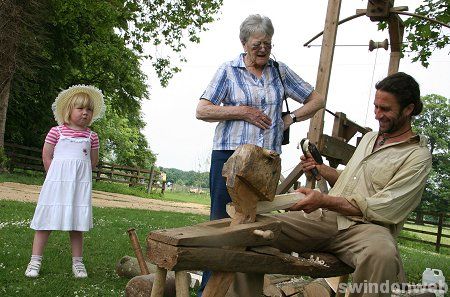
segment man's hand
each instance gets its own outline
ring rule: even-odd
[[[300,188],[295,191],[305,194],[305,197],[289,208],[289,210],[293,210],[295,211],[302,210],[306,213],[310,213],[318,209],[319,208],[324,207],[325,202],[324,198],[325,200],[324,194],[318,191],[313,190],[309,188]]]
[[[319,170],[317,167],[317,165],[319,165],[312,157],[308,152],[307,155],[307,156],[302,155],[300,158],[301,159],[300,163],[302,171],[304,172],[308,179],[314,179],[313,175],[312,175],[311,171],[313,168],[317,168]],[[320,171],[318,171],[319,173],[318,177],[317,175],[317,180],[320,180],[321,178]]]
[[[337,212],[344,215],[353,216],[362,216],[361,210],[357,207],[351,204],[348,200],[343,197],[331,196],[309,188],[300,188],[295,191],[305,194],[305,197],[292,206],[289,210],[302,210],[306,213],[310,213],[320,208],[326,209]]]

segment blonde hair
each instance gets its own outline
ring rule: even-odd
[[[64,106],[62,111],[64,123],[69,123],[70,121],[70,116],[73,109],[78,107],[85,108],[90,108],[93,112],[94,110],[94,103],[90,96],[87,93],[81,92],[74,94],[68,101],[66,105]],[[92,118],[88,125],[92,124],[93,121]]]

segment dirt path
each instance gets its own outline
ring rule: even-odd
[[[98,191],[93,190],[93,205],[97,207],[111,207],[124,208],[145,209],[159,211],[165,211],[200,214],[205,215],[209,215],[209,207],[204,205],[193,203],[183,203],[179,202],[163,201],[155,199],[149,199],[128,195]],[[0,183],[0,200],[11,200],[31,202],[37,202],[41,186],[21,184],[10,182]]]

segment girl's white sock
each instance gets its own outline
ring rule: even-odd
[[[41,262],[42,260],[42,255],[31,255],[31,257],[30,261],[34,261]]]
[[[84,262],[83,261],[83,257],[72,257],[72,260],[73,264],[80,263]]]

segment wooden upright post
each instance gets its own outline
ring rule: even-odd
[[[336,38],[341,4],[341,0],[329,0],[324,28],[322,45],[316,83],[316,91],[325,97],[325,105],[326,102],[329,85]],[[313,116],[310,122],[309,132],[307,136],[311,142],[319,145],[319,150],[321,149],[320,145],[321,137],[323,131],[324,113],[325,109],[321,109]],[[277,194],[285,193],[298,179],[303,173],[300,166],[298,164],[289,175],[277,189]],[[314,183],[307,180],[307,187],[314,187]]]
[[[400,17],[396,14],[391,14],[388,22],[389,28],[390,46],[391,50],[388,71],[388,75],[390,75],[398,72],[401,55],[401,46],[403,41],[404,27],[403,23]]]
[[[329,86],[335,44],[341,4],[341,0],[329,0],[326,17],[322,44],[319,64],[316,82],[316,91],[325,97],[325,105],[326,103]],[[310,122],[309,132],[307,136],[309,140],[319,146],[319,151],[321,147],[320,143],[323,132],[324,115],[325,109],[321,109],[313,116]],[[306,187],[313,188],[315,187],[315,179],[307,178]]]
[[[149,179],[147,187],[147,193],[151,193],[152,187],[154,176],[154,166],[152,166],[151,169],[150,176],[149,174]]]
[[[324,96],[326,102],[330,79],[335,44],[340,11],[341,4],[341,0],[329,0],[328,5],[322,44],[319,64],[316,82],[316,91]],[[319,145],[320,138],[323,132],[324,109],[320,109],[311,120],[308,135],[308,139],[314,143]]]

